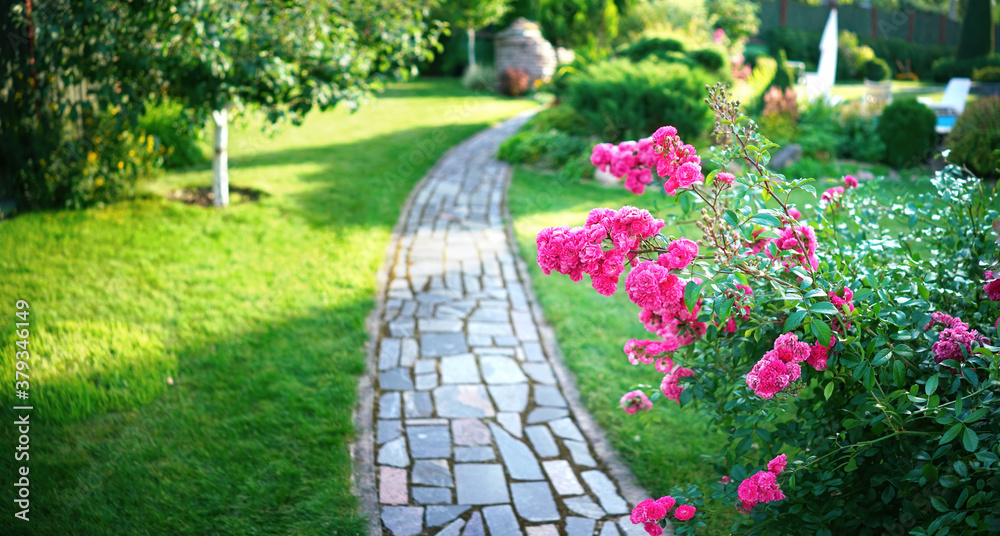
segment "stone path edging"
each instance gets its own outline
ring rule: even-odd
[[[644,536],[644,530],[628,522],[630,506],[646,497],[584,407],[533,292],[525,263],[519,256],[505,197],[512,170],[494,159],[497,146],[534,112],[528,112],[477,134],[447,152],[412,191],[394,229],[378,279],[377,303],[367,323],[370,340],[366,358],[369,372],[360,379],[355,421],[359,434],[350,451],[356,465],[354,484],[371,534],[402,536],[531,536]]]

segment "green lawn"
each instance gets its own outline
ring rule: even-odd
[[[350,489],[352,421],[357,376],[364,372],[365,319],[374,305],[375,275],[402,204],[414,184],[447,148],[490,124],[536,105],[532,101],[474,96],[452,80],[400,84],[354,115],[340,109],[309,117],[301,128],[286,127],[276,136],[260,135],[257,123],[231,129],[231,183],[267,192],[259,202],[236,204],[223,212],[165,201],[156,193],[210,182],[210,167],[165,175],[149,186],[146,198],[88,210],[29,213],[0,224],[0,303],[5,321],[0,329],[0,375],[8,386],[0,395],[3,422],[12,423],[15,300],[30,302],[30,400],[37,407],[31,415],[30,445],[31,521],[12,523],[14,426],[0,427],[6,451],[2,464],[4,514],[0,534],[65,535],[362,534],[365,530]]]

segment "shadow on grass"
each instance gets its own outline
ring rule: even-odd
[[[11,511],[15,494],[13,456],[4,456],[4,516],[0,526],[4,535],[74,534],[79,536],[114,534],[148,535],[273,534],[363,534],[362,519],[342,516],[355,510],[355,499],[350,491],[351,464],[343,463],[352,437],[351,411],[355,399],[356,377],[364,372],[364,318],[374,303],[369,299],[359,299],[337,308],[321,310],[202,346],[178,350],[179,371],[174,385],[154,403],[135,411],[107,414],[69,425],[49,423],[32,414],[30,442],[31,521],[14,523]],[[3,426],[4,444],[13,445],[13,426]],[[11,404],[4,400],[3,421],[14,422]]]

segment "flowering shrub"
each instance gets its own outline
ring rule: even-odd
[[[641,385],[620,399],[621,408],[631,414],[675,403],[697,406],[712,424],[728,432],[728,446],[720,455],[729,473],[711,486],[711,494],[741,513],[732,531],[774,534],[980,534],[1000,530],[1000,348],[992,345],[1000,318],[1000,267],[998,263],[996,193],[951,166],[932,179],[933,193],[892,200],[850,178],[818,195],[811,180],[773,174],[766,166],[775,145],[763,137],[718,84],[710,89],[708,102],[716,115],[715,137],[725,142],[711,154],[720,171],[702,174],[701,157],[668,126],[639,141],[596,145],[591,163],[623,179],[627,188],[638,195],[648,188],[663,189],[685,220],[696,215],[700,237],[665,237],[666,222],[639,208],[593,209],[582,227],[547,228],[538,234],[538,263],[546,274],[556,271],[579,281],[587,273],[599,293],[615,294],[624,274],[624,288],[650,338],[625,342],[624,355],[635,366],[652,366],[664,376],[659,388]],[[660,536],[667,518],[678,534],[694,533],[708,515],[698,485],[637,504],[630,518],[652,536]]]

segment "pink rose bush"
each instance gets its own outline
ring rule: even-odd
[[[641,140],[594,146],[590,162],[623,180],[626,189],[638,195],[654,184],[665,191],[684,236],[667,236],[665,222],[638,208],[593,209],[582,227],[551,227],[538,233],[538,263],[544,273],[559,272],[578,282],[587,274],[598,293],[611,296],[621,284],[648,336],[625,341],[623,352],[630,363],[660,375],[659,385],[644,379],[618,400],[622,410],[640,420],[664,399],[697,408],[712,425],[729,436],[718,459],[727,474],[709,486],[740,515],[734,529],[778,534],[889,533],[897,529],[895,512],[915,512],[923,535],[932,523],[955,528],[962,515],[969,534],[988,533],[986,521],[960,506],[962,489],[985,485],[988,496],[1000,504],[1000,488],[978,483],[994,481],[1000,435],[987,417],[1000,409],[988,386],[1000,381],[1000,349],[990,342],[1000,322],[1000,277],[993,277],[1000,264],[1000,216],[992,206],[997,194],[953,171],[932,180],[935,190],[913,203],[879,197],[850,174],[833,185],[778,175],[764,167],[774,147],[717,86],[710,90],[709,105],[717,115],[716,137],[731,144],[713,152],[709,164],[668,125]],[[706,508],[696,485],[635,506],[629,519],[652,536],[660,536],[669,522],[676,534],[688,534],[705,525]],[[887,217],[908,222],[911,231],[883,230]],[[788,446],[796,453],[792,463],[778,451]],[[801,202],[803,195],[812,195],[819,203]]]
[[[767,471],[760,471],[740,483],[737,492],[740,503],[740,509],[747,513],[759,504],[781,500],[786,498],[777,482],[777,476],[786,468],[786,456],[782,454],[769,462]]]

